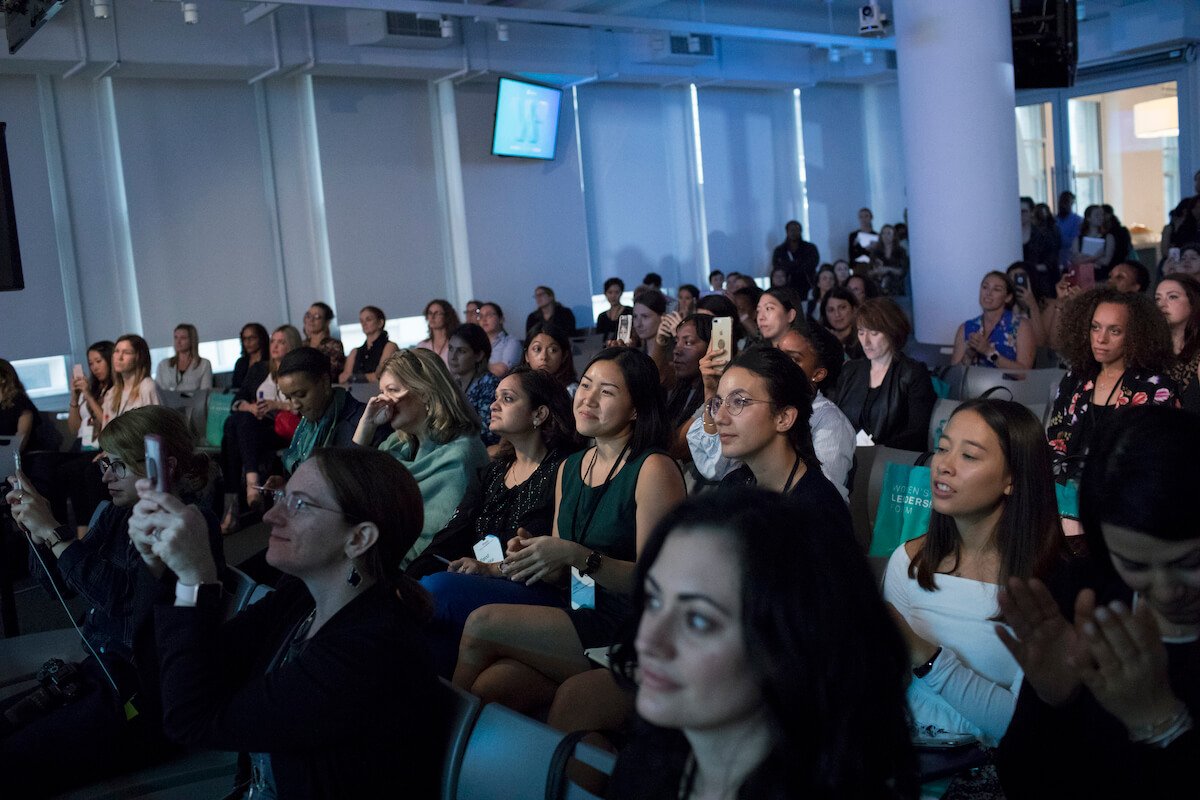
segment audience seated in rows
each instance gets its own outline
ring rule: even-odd
[[[830,520],[790,499],[759,489],[739,489],[694,497],[671,511],[649,539],[633,580],[636,635],[631,632],[614,652],[614,668],[628,685],[636,684],[639,725],[634,738],[620,754],[606,797],[628,800],[656,800],[680,797],[795,797],[916,798],[918,789],[902,689],[908,672],[904,646],[881,601],[868,566],[850,537],[827,535]]]
[[[1010,369],[1029,369],[1033,367],[1037,345],[1032,328],[1026,325],[1016,311],[1016,286],[1004,272],[993,271],[986,274],[980,286],[979,299],[982,315],[962,323],[956,332],[951,363],[980,367],[998,367]]]
[[[1063,540],[1044,436],[1039,422],[1026,408],[1012,401],[975,399],[961,404],[947,421],[932,458],[932,513],[927,534],[896,548],[888,563],[883,590],[906,640],[915,678],[909,685],[908,697],[918,735],[934,741],[965,732],[992,747],[1002,738],[1014,711],[1021,675],[1019,666],[992,632],[999,610],[996,598],[1008,577],[1044,579],[1064,562]]]
[[[380,382],[380,394],[369,400],[353,435],[354,443],[364,446],[376,446],[402,463],[416,480],[424,507],[424,523],[419,537],[403,556],[402,568],[419,556],[437,532],[444,528],[464,496],[477,489],[480,473],[489,461],[480,437],[480,423],[441,359],[430,349],[414,348],[400,351],[385,363]]]
[[[1057,389],[1047,429],[1056,480],[1062,484],[1079,477],[1095,429],[1111,416],[1121,414],[1124,408],[1148,404],[1177,406],[1176,385],[1166,374],[1172,358],[1170,330],[1164,316],[1146,295],[1125,294],[1108,287],[1098,287],[1078,296],[1066,306],[1062,316],[1059,352],[1071,367]]]
[[[154,491],[150,481],[141,481],[129,534],[149,567],[165,565],[179,575],[175,601],[154,606],[165,730],[174,740],[192,746],[240,751],[249,755],[238,777],[249,796],[301,798],[374,795],[384,786],[401,779],[405,795],[436,797],[449,713],[419,627],[429,608],[425,592],[396,568],[402,555],[416,543],[422,526],[421,496],[413,478],[399,463],[381,453],[361,448],[326,448],[318,450],[295,471],[264,518],[272,527],[266,561],[288,577],[276,590],[225,624],[217,566],[204,544],[206,520],[175,497]]]
[[[163,759],[177,752],[164,737],[158,683],[158,653],[151,619],[153,601],[163,587],[169,591],[177,578],[166,565],[132,542],[127,534],[133,507],[139,501],[134,482],[148,474],[144,440],[148,433],[161,436],[163,461],[158,468],[167,470],[175,506],[194,502],[209,479],[208,458],[193,452],[192,435],[180,413],[158,406],[144,406],[114,417],[99,434],[102,456],[98,461],[109,497],[95,512],[83,537],[56,519],[47,501],[32,488],[24,474],[16,475],[21,487],[5,496],[13,517],[28,533],[31,543],[29,569],[50,595],[81,596],[88,606],[81,632],[93,650],[78,665],[82,694],[72,703],[45,709],[22,725],[6,716],[0,717],[0,765],[7,797],[43,797],[88,781],[126,772]],[[196,524],[195,551],[204,553],[213,565],[213,580],[220,580],[224,567],[221,539],[214,514],[190,506]],[[30,692],[24,692],[0,703],[7,712]]]
[[[451,335],[449,349],[449,369],[453,383],[461,390],[468,404],[481,422],[480,436],[485,445],[495,445],[500,439],[489,430],[491,406],[494,401],[499,378],[488,370],[488,364],[491,354],[490,340],[481,327],[472,323],[465,323],[454,330]]]
[[[213,377],[211,361],[199,356],[199,335],[194,325],[184,323],[175,327],[173,334],[174,355],[160,362],[155,373],[155,381],[161,390],[181,392],[200,390],[208,390],[213,388]]]
[[[911,326],[902,310],[889,298],[876,298],[865,302],[857,311],[857,332],[864,356],[848,361],[843,367],[833,399],[852,425],[870,437],[874,444],[906,450],[925,451],[929,421],[936,398],[927,366],[904,354],[903,348],[911,332]]]
[[[508,334],[504,327],[504,315],[500,306],[493,302],[485,302],[480,306],[479,317],[479,324],[488,336],[491,346],[491,355],[489,359],[488,370],[501,379],[521,362],[523,350],[520,340]]]
[[[398,349],[397,345],[389,340],[388,333],[385,329],[387,319],[385,313],[376,306],[371,305],[363,307],[359,315],[359,321],[366,340],[362,346],[352,349],[341,372],[338,382],[342,384],[360,382],[377,383],[379,369]]]
[[[669,434],[656,368],[646,354],[627,348],[603,349],[587,367],[573,402],[577,433],[595,440],[595,445],[564,460],[556,484],[555,517],[553,535],[510,539],[502,571],[510,580],[531,583],[546,581],[571,585],[572,609],[518,605],[486,605],[467,618],[453,684],[522,711],[548,706],[559,683],[590,668],[583,649],[611,644],[628,610],[635,563],[654,525],[684,497],[684,482],[677,466],[662,451]]]
[[[303,318],[304,346],[316,349],[326,355],[329,361],[329,370],[331,381],[335,383],[339,381],[345,362],[343,342],[331,336],[331,326],[335,316],[333,309],[325,302],[315,302],[309,308]]]

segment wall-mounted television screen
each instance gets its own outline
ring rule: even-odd
[[[492,148],[492,155],[550,160],[555,159],[559,111],[563,90],[510,78],[499,78]]]

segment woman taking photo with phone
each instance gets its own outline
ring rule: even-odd
[[[1037,345],[1031,327],[1022,324],[1014,309],[1016,302],[1016,287],[1007,275],[998,271],[990,271],[980,284],[979,299],[982,315],[965,322],[956,331],[951,363],[969,366],[1031,369],[1034,363]]]
[[[154,607],[161,668],[164,728],[173,739],[193,747],[242,751],[250,768],[238,772],[239,789],[252,797],[309,798],[368,797],[400,779],[406,797],[436,797],[448,711],[446,693],[438,686],[420,629],[429,601],[417,585],[397,570],[401,558],[418,538],[422,524],[421,497],[414,480],[398,462],[380,452],[361,448],[320,449],[296,470],[263,519],[272,526],[266,562],[293,579],[223,624],[224,601],[213,561],[204,548],[204,525],[199,513],[142,481],[130,533],[145,557],[168,565],[179,577],[173,600]]]
[[[664,518],[648,541],[634,577],[633,613],[637,624],[613,651],[613,669],[625,685],[637,684],[638,721],[633,738],[620,753],[606,796],[615,800],[699,800],[703,798],[863,798],[877,800],[918,797],[904,692],[908,665],[903,644],[887,615],[870,570],[852,537],[828,536],[825,516],[800,510],[793,499],[767,491],[743,488],[694,496]]]
[[[83,538],[53,515],[49,505],[21,474],[14,476],[21,485],[5,496],[14,520],[30,533],[29,569],[53,599],[58,591],[67,597],[81,596],[88,606],[80,631],[90,647],[78,668],[82,692],[74,702],[45,710],[42,715],[15,730],[0,715],[0,763],[6,793],[14,797],[46,797],[72,786],[141,768],[178,752],[164,739],[157,670],[157,649],[151,622],[153,600],[165,586],[169,590],[175,578],[167,566],[130,540],[128,523],[138,498],[134,483],[148,474],[145,440],[150,433],[161,437],[161,447],[171,500],[181,508],[197,499],[210,477],[208,457],[193,452],[193,438],[181,414],[157,405],[134,409],[113,419],[100,433],[101,456],[98,461],[109,500],[94,514]],[[188,505],[196,520],[196,546],[213,564],[213,580],[219,580],[225,566],[215,517]]]

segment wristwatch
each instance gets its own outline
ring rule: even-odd
[[[66,525],[60,525],[54,529],[53,533],[57,539],[56,544],[68,544],[77,540],[77,536],[70,526]]]
[[[998,351],[994,350],[986,356],[987,360],[994,365],[998,364],[999,356],[1000,358]]]
[[[193,585],[177,582],[175,586],[175,599],[183,606],[210,607],[220,604],[224,585],[218,582]]]
[[[584,568],[580,574],[584,576],[589,576],[599,569],[602,563],[603,558],[601,554],[596,551],[592,551],[587,557]]]
[[[921,665],[912,669],[913,675],[917,678],[923,678],[927,676],[932,669],[934,663],[942,651],[942,647],[939,646],[927,661]]]

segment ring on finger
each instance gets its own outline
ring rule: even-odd
[[[152,533],[153,538],[157,541],[161,541],[161,530],[155,529]]]

